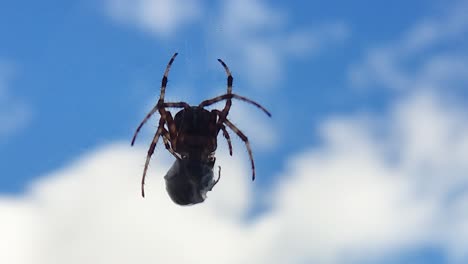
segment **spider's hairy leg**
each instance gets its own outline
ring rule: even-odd
[[[171,138],[170,140],[170,135],[166,128],[163,127],[162,132],[162,136],[165,146],[165,147],[176,159],[180,159],[180,158],[175,152],[171,146],[170,144]]]
[[[251,163],[252,173],[252,181],[256,180],[255,179],[255,167],[252,150],[251,149],[250,144],[246,135],[241,131],[232,123],[227,119],[224,120],[224,121],[226,125],[238,135],[242,140],[245,144],[248,152]]]
[[[227,94],[231,94],[232,92],[233,78],[231,72],[226,64],[220,59],[217,60],[221,63],[225,70],[227,75]]]
[[[164,75],[161,82],[161,92],[159,100],[157,105],[150,111],[137,128],[132,139],[131,144],[133,146],[137,136],[142,127],[147,121],[159,108],[164,107],[166,107],[161,103],[164,102],[164,101],[166,85],[167,85],[168,76],[170,68],[175,58],[178,54],[179,53],[175,53],[170,60],[165,70]],[[166,103],[169,104],[174,104],[174,106],[166,106],[169,107],[179,107],[179,103]],[[182,107],[186,107],[186,103],[185,105],[182,105]]]
[[[146,116],[137,128],[134,134],[131,142],[131,146],[133,146],[135,142],[137,135],[143,126],[152,115],[158,110],[157,106],[155,106]]]
[[[171,113],[172,112],[166,111],[167,110],[163,107],[161,107],[160,109],[159,107],[159,112],[161,116],[161,117],[166,123],[168,127],[169,136],[171,140],[172,147],[175,149],[176,149],[177,139],[177,129]]]
[[[141,188],[142,196],[145,197],[144,187],[147,171],[151,157],[153,154],[159,138],[163,131],[164,125],[164,120],[161,118],[159,122],[159,125],[157,131],[154,136],[151,144],[148,150],[145,164],[142,179],[141,184]]]
[[[229,100],[232,98],[247,102],[259,108],[266,114],[271,118],[271,114],[268,110],[258,103],[254,101],[243,96],[242,96],[235,94],[225,94],[213,98],[202,101],[199,105],[199,107],[205,107],[221,101],[224,100]]]
[[[233,77],[232,76],[231,72],[226,64],[220,59],[218,59],[218,60],[224,68],[226,72],[227,78],[227,94],[232,94]],[[230,98],[226,100],[226,102],[225,106],[219,115],[220,117],[218,121],[218,124],[222,124],[225,118],[228,116],[230,108],[231,108],[232,104],[231,98]]]
[[[184,109],[190,108],[190,105],[188,103],[184,102],[164,102],[162,106],[164,107],[175,108],[186,108]]]
[[[230,136],[224,125],[221,125],[221,130],[223,131],[223,135],[227,141],[229,149],[229,153],[231,157],[232,155],[232,146]]]
[[[171,58],[165,70],[161,83],[161,89],[160,98],[159,100],[163,102],[164,100],[165,95],[165,91],[167,84],[168,80],[168,76],[170,69],[171,66],[175,59],[175,57],[179,54],[176,52]]]
[[[214,109],[211,111],[218,115],[217,127],[218,127],[217,133],[220,131],[218,130],[222,130],[224,138],[225,138],[228,144],[230,157],[231,155],[232,157],[232,145],[230,136],[223,123],[225,119],[225,117],[222,121],[222,111],[215,109]]]
[[[241,100],[252,104],[256,106],[265,112],[268,116],[272,115],[262,106],[260,104],[245,97],[237,95],[232,93],[233,78],[231,72],[226,64],[220,58],[218,60],[224,68],[226,72],[227,76],[227,93],[223,95],[210,99],[202,101],[199,105],[199,107],[205,107],[226,99],[226,104],[224,108],[220,117],[219,123],[222,123],[227,116],[231,107],[232,103],[231,99],[233,98]]]

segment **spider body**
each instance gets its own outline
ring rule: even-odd
[[[201,107],[196,106],[192,106],[181,110],[175,115],[174,120],[178,134],[176,144],[172,146],[174,151],[181,154],[183,156],[187,156],[194,160],[198,160],[202,161],[212,153],[214,153],[217,147],[217,136],[219,132],[217,128],[217,117],[216,113],[207,110]]]
[[[227,93],[201,102],[198,106],[191,106],[184,102],[165,102],[164,98],[169,70],[177,54],[176,52],[167,65],[162,81],[160,98],[157,104],[147,115],[137,128],[132,140],[132,146],[138,133],[147,120],[156,112],[160,113],[159,125],[147,154],[141,185],[142,196],[145,196],[144,189],[145,179],[150,159],[154,151],[159,138],[162,137],[166,148],[176,159],[173,165],[165,176],[166,189],[171,199],[179,205],[189,205],[203,202],[206,198],[206,193],[216,185],[220,178],[220,167],[218,179],[214,180],[213,168],[215,163],[215,153],[217,146],[217,136],[221,130],[229,146],[230,155],[232,155],[232,146],[226,126],[236,133],[245,143],[250,158],[252,170],[252,180],[255,180],[255,167],[252,153],[248,139],[238,128],[227,119],[228,114],[232,104],[232,99],[238,99],[252,104],[264,111],[269,117],[271,114],[259,104],[247,98],[232,93],[232,85],[233,79],[229,69],[223,61],[218,59],[227,73]],[[221,110],[215,109],[208,112],[204,107],[226,100],[225,107]],[[171,113],[165,109],[170,107],[182,108],[173,118]]]
[[[166,185],[166,189],[171,199],[176,203],[180,205],[188,205],[203,202],[206,198],[206,193],[212,189],[219,179],[214,180],[214,176],[213,169],[215,161],[214,154],[217,147],[217,136],[219,131],[216,126],[217,115],[201,107],[196,106],[192,106],[181,110],[174,116],[174,122],[178,132],[176,144],[172,146],[174,152],[180,154],[181,159],[177,158],[165,177]]]

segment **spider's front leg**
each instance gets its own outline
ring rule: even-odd
[[[143,126],[149,119],[153,114],[162,108],[167,107],[186,107],[188,104],[182,102],[180,103],[164,103],[165,92],[168,80],[168,76],[171,66],[174,61],[175,57],[179,54],[175,53],[170,60],[166,67],[163,77],[161,81],[161,86],[160,97],[157,104],[146,116],[137,128],[133,136],[131,143],[132,147],[134,145],[137,135]]]
[[[131,146],[133,146],[135,142],[137,136],[139,132],[143,126],[156,111],[157,113],[158,109],[156,105],[145,117],[139,125],[134,133],[133,138],[132,136]]]

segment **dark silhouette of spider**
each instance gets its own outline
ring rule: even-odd
[[[245,144],[250,158],[252,171],[252,180],[255,180],[255,166],[252,151],[247,136],[227,119],[232,103],[232,98],[247,102],[256,106],[262,110],[269,116],[272,116],[263,106],[245,97],[232,93],[233,78],[229,69],[223,61],[218,59],[227,73],[227,90],[226,94],[202,101],[198,106],[191,106],[185,102],[165,102],[164,97],[170,68],[178,53],[174,53],[167,66],[162,79],[160,97],[157,103],[138,126],[133,137],[131,144],[133,146],[138,133],[147,120],[157,111],[160,115],[159,124],[151,144],[148,150],[141,183],[142,196],[145,196],[144,187],[146,174],[150,160],[159,138],[162,137],[166,148],[176,159],[173,165],[165,176],[167,192],[174,202],[181,205],[188,205],[203,202],[206,198],[206,193],[212,189],[220,179],[220,168],[218,178],[214,181],[213,170],[215,159],[215,151],[217,147],[217,134],[221,131],[227,141],[230,155],[232,156],[232,147],[230,137],[226,125],[241,138]],[[225,100],[226,104],[222,110],[213,110],[209,111],[203,108],[213,104]],[[165,108],[183,108],[173,117]]]

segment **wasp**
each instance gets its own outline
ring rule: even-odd
[[[233,99],[244,101],[257,107],[271,117],[271,113],[258,103],[242,96],[232,93],[233,78],[228,67],[222,60],[218,59],[227,74],[227,92],[222,95],[202,101],[198,106],[192,106],[185,102],[168,102],[164,100],[169,71],[178,53],[174,53],[165,70],[161,83],[160,97],[157,103],[146,116],[137,128],[132,139],[131,145],[133,146],[138,133],[143,126],[154,113],[158,112],[160,116],[158,127],[148,150],[141,183],[141,192],[143,197],[145,196],[144,187],[148,166],[160,136],[167,149],[176,159],[164,178],[166,183],[166,189],[173,202],[180,205],[190,205],[204,202],[207,192],[212,190],[221,177],[220,166],[217,179],[214,178],[213,170],[216,158],[215,153],[217,146],[217,137],[221,130],[228,144],[229,153],[232,157],[232,146],[230,137],[227,127],[240,137],[245,144],[250,159],[252,172],[252,180],[255,180],[255,166],[252,152],[249,141],[246,135],[227,119]],[[204,108],[224,100],[226,104],[222,110],[214,109],[210,111]],[[174,116],[166,108],[182,108]]]

